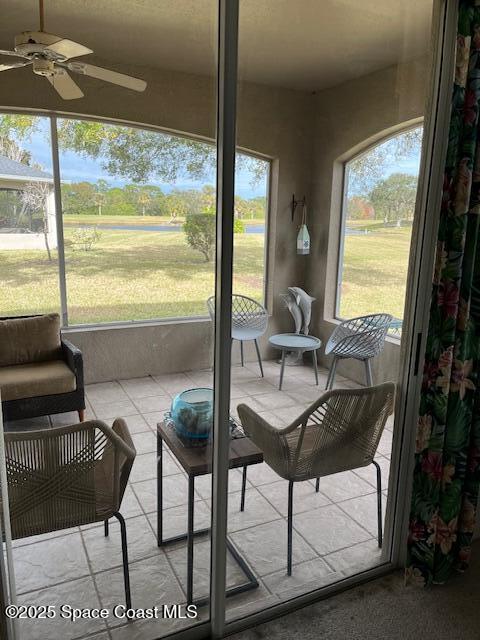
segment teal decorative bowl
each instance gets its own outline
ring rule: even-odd
[[[186,390],[177,395],[173,400],[171,410],[171,417],[174,423],[177,435],[184,441],[192,446],[201,446],[207,444],[213,427],[213,389],[209,388],[196,388]]]

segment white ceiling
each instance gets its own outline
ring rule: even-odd
[[[312,91],[341,83],[398,62],[420,57],[428,52],[432,0],[240,0],[240,74],[242,79],[265,84]],[[215,70],[217,0],[45,0],[45,30],[77,41],[93,49],[95,53],[89,60],[112,61],[112,67],[125,63],[199,74],[212,74]],[[14,35],[22,31],[38,29],[38,0],[0,0],[0,48],[12,49]]]

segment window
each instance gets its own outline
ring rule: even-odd
[[[154,130],[83,119],[59,118],[57,124],[63,225],[66,307],[69,325],[201,316],[207,313],[206,300],[214,291],[215,196],[215,147],[207,142],[177,136]],[[13,144],[28,168],[18,173],[30,173],[7,185],[0,174],[0,243],[0,254],[7,267],[1,274],[7,279],[9,291],[2,303],[2,316],[59,309],[57,245],[49,119],[6,114],[0,117],[0,132],[3,148]],[[236,182],[234,257],[234,290],[263,302],[265,273],[265,229],[270,162],[239,152]],[[40,206],[31,192],[44,192],[45,204]],[[32,289],[27,297],[27,278]],[[38,284],[43,292],[38,297]]]
[[[342,319],[379,312],[390,313],[397,321],[391,326],[394,332],[400,330],[403,313],[412,225],[415,206],[423,127],[414,127],[387,139],[348,161],[345,165],[341,240],[340,245],[336,312],[336,316]]]
[[[26,315],[36,313],[46,313],[60,310],[58,270],[57,241],[50,134],[50,124],[48,118],[12,114],[0,117],[0,283],[1,296],[0,316]]]

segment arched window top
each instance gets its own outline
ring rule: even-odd
[[[368,144],[344,162],[344,182],[341,232],[336,304],[336,316],[342,319],[372,313],[386,312],[392,314],[397,320],[397,328],[401,325],[405,295],[405,287],[412,226],[415,208],[423,129],[422,124],[416,124]]]
[[[423,125],[419,124],[387,135],[373,143],[366,144],[360,152],[358,151],[347,160],[346,165],[349,175],[350,189],[355,191],[364,196],[368,196],[369,191],[379,182],[393,173],[405,173],[418,176],[423,130]]]

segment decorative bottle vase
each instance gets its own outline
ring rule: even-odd
[[[306,224],[302,224],[300,227],[297,238],[297,254],[302,255],[308,255],[310,252],[310,237],[307,226]]]

